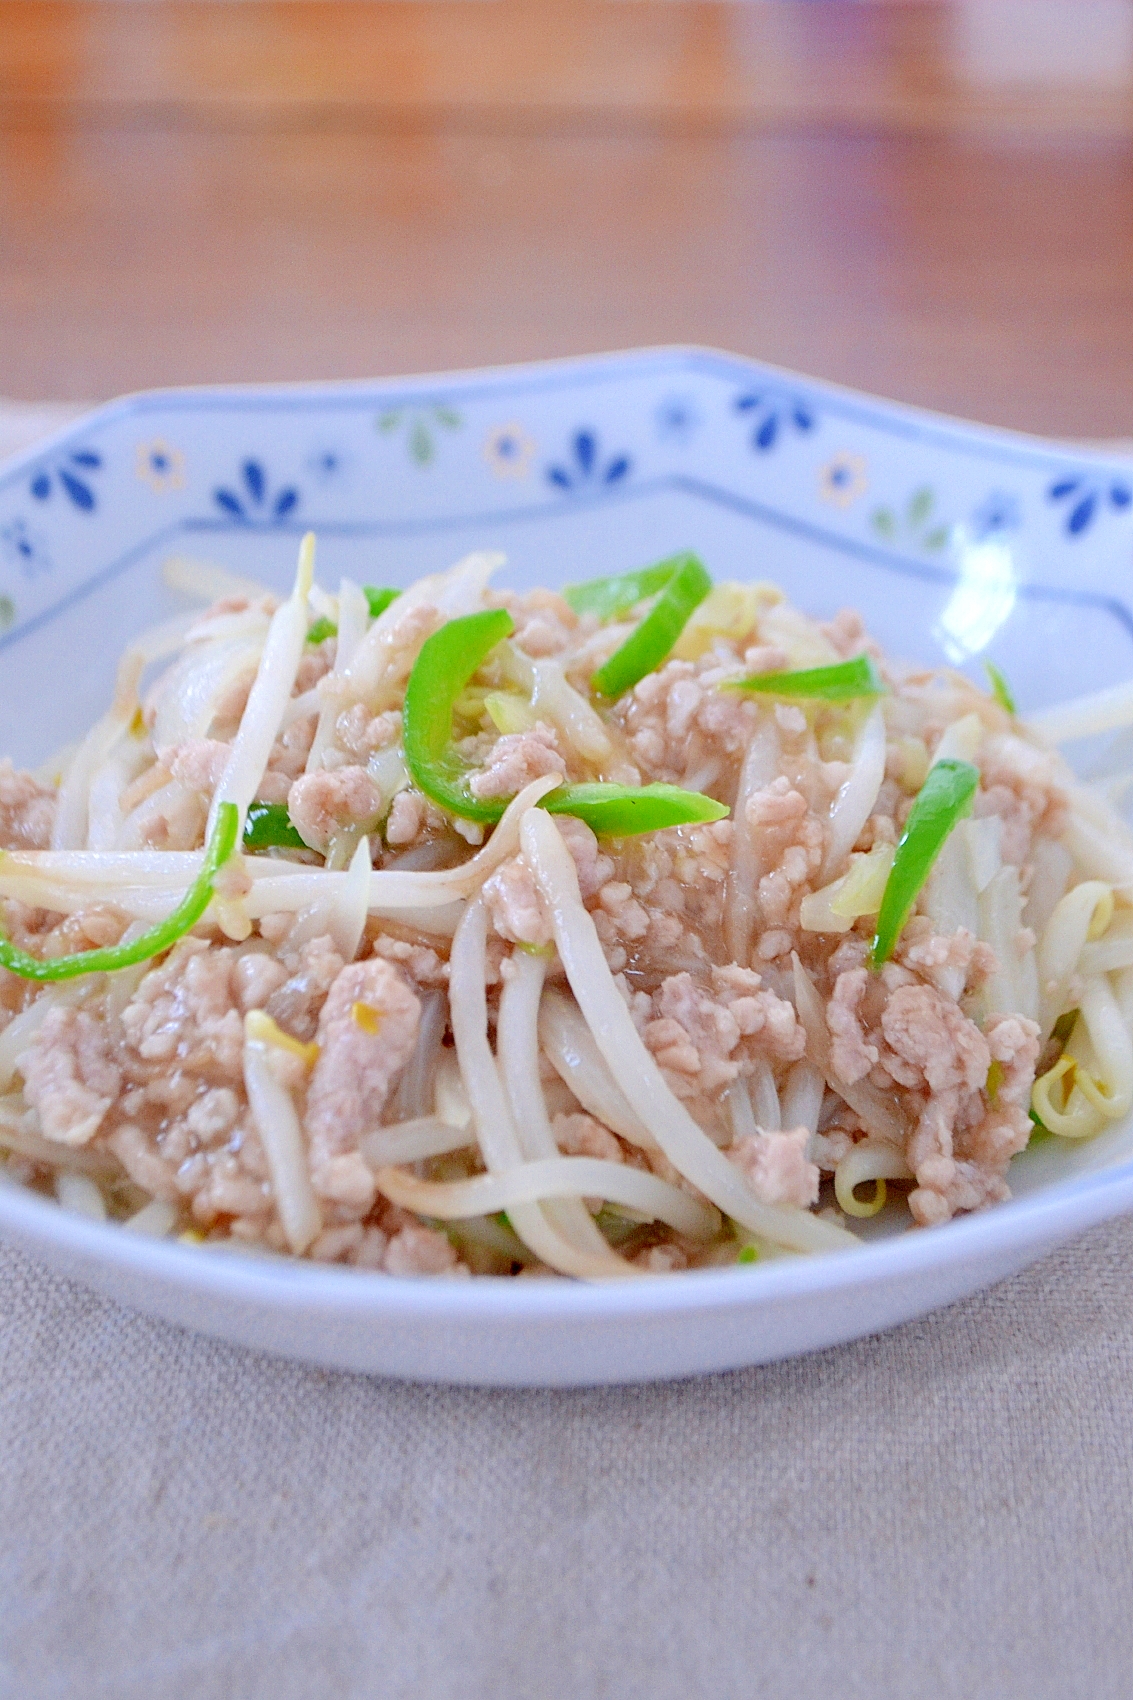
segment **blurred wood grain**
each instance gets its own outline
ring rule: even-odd
[[[1093,0],[1064,0],[1067,53],[1029,71],[1027,57],[996,58],[994,36],[957,7],[917,4],[717,4],[707,0],[265,0],[243,5],[157,0],[0,0],[0,390],[30,398],[102,394],[156,383],[353,376],[504,361],[671,340],[714,343],[911,401],[1049,433],[1101,435],[1133,432],[1133,61],[1101,39],[1075,61],[1090,28],[1121,32],[1119,14]],[[1059,26],[1058,0],[1038,0],[1049,32]],[[1012,0],[991,0],[1010,26]]]

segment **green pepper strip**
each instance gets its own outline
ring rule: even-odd
[[[216,876],[236,848],[239,814],[236,804],[221,803],[198,877],[172,915],[148,930],[132,943],[97,949],[45,961],[23,952],[0,934],[0,964],[22,978],[40,982],[58,982],[97,972],[112,972],[142,963],[168,950],[202,918],[212,898]]]
[[[572,815],[584,821],[598,837],[627,837],[674,826],[712,822],[726,817],[729,812],[727,806],[704,794],[661,783],[636,788],[604,783],[583,783],[563,786],[545,796],[539,804],[551,813]]]
[[[309,848],[291,823],[286,804],[255,801],[248,807],[243,842],[244,850],[252,853],[277,847],[304,850]]]
[[[317,645],[329,638],[337,635],[338,628],[336,623],[324,616],[317,619],[310,627],[307,633],[306,642],[311,645]]]
[[[514,622],[505,609],[477,613],[449,621],[424,642],[412,670],[405,693],[403,716],[405,759],[419,789],[453,816],[493,824],[503,816],[509,798],[478,798],[470,791],[468,767],[452,746],[452,719],[455,703],[493,648],[514,630]],[[600,783],[559,786],[540,801],[552,813],[573,814],[601,837],[631,836],[669,826],[713,821],[727,816],[728,808],[711,798],[664,784],[636,788]]]
[[[371,618],[377,619],[392,602],[401,595],[401,591],[397,589],[364,586],[363,591],[367,601]]]
[[[563,596],[577,613],[595,613],[603,622],[628,610],[648,596],[657,594],[657,600],[625,643],[592,675],[592,689],[610,701],[619,697],[667,658],[693,611],[711,591],[712,581],[697,556],[684,551],[652,566],[619,576],[567,587]]]
[[[683,553],[666,559],[656,564],[615,576],[597,579],[565,587],[563,597],[577,614],[595,614],[603,624],[627,612],[641,602],[666,588],[675,570],[686,558]]]
[[[886,688],[871,657],[862,655],[844,662],[810,669],[762,674],[728,682],[723,688],[764,693],[775,696],[832,701],[844,701],[885,694]]]
[[[993,698],[1013,717],[1017,712],[1015,699],[1004,673],[988,658],[983,662],[991,685]]]
[[[946,758],[934,763],[912,807],[885,886],[869,958],[870,966],[878,969],[891,955],[918,896],[948,836],[959,821],[969,813],[979,782],[979,770],[968,762]]]
[[[452,718],[456,701],[493,648],[514,630],[514,620],[505,609],[494,609],[448,621],[423,644],[413,667],[406,689],[403,712],[404,750],[407,765],[420,790],[453,815],[479,822],[496,822],[507,805],[500,799],[477,799],[469,789],[467,767],[452,746]]]

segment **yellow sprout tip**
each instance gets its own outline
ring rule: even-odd
[[[1087,931],[1087,938],[1092,941],[1100,940],[1107,931],[1113,918],[1115,907],[1115,901],[1112,888],[1106,887],[1094,908]]]
[[[252,1042],[273,1046],[299,1058],[307,1068],[313,1067],[319,1056],[320,1048],[316,1042],[304,1043],[287,1033],[263,1010],[252,1010],[245,1016],[245,1037]]]
[[[307,532],[302,539],[299,550],[295,589],[298,596],[306,601],[313,584],[315,558],[316,538],[314,532]]]
[[[361,1030],[371,1035],[375,1035],[380,1031],[382,1015],[381,1011],[364,1002],[356,1002],[352,1005],[351,1012],[352,1019]]]

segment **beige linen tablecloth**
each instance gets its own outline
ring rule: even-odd
[[[883,1336],[791,1363],[680,1385],[560,1393],[472,1391],[409,1386],[296,1368],[139,1319],[0,1248],[0,1695],[3,1700],[636,1700],[905,1700],[1129,1700],[1133,1679],[1133,1221],[1098,1229],[991,1292]],[[8,444],[44,426],[7,415]]]

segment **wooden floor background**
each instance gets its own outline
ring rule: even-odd
[[[715,344],[898,398],[1055,435],[1133,434],[1133,7],[1120,0],[970,0],[970,4],[728,3],[700,0],[260,0],[242,5],[189,0],[0,0],[0,393],[27,398],[100,397],[137,386],[198,381],[375,376],[672,341]]]

